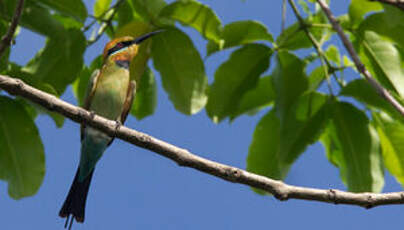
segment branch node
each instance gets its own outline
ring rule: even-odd
[[[19,90],[23,90],[25,84],[24,83],[21,79],[15,78],[17,79],[13,79],[15,80],[16,88]]]
[[[144,135],[139,136],[138,140],[141,142],[142,142],[143,145],[149,145],[151,141],[151,140],[150,136],[144,134]]]
[[[115,123],[114,136],[116,137],[118,133],[120,128],[122,125],[122,123],[118,120],[116,120]]]
[[[281,184],[280,186],[274,189],[273,194],[275,198],[281,201],[285,201],[289,199],[289,191],[284,184]]]
[[[225,170],[226,176],[227,176],[229,180],[234,181],[232,182],[238,181],[241,175],[241,171],[239,169],[230,167]]]
[[[338,200],[336,192],[334,189],[329,189],[327,193],[328,193],[328,198],[330,201],[334,201],[332,202],[337,205],[338,204]]]
[[[375,203],[373,198],[372,195],[369,194],[367,197],[367,204],[365,206],[366,209],[369,209],[375,206]]]

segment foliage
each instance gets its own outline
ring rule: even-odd
[[[242,115],[256,115],[259,110],[267,110],[256,126],[247,158],[247,170],[275,179],[284,179],[291,167],[308,146],[317,142],[323,143],[328,160],[340,169],[341,178],[351,192],[381,192],[384,182],[384,166],[400,183],[404,183],[404,161],[402,156],[404,147],[404,120],[391,105],[381,98],[366,81],[357,74],[357,79],[344,79],[344,71],[352,66],[352,62],[333,44],[336,40],[331,39],[335,33],[315,1],[299,0],[304,17],[303,25],[298,20],[274,37],[262,22],[253,20],[237,21],[224,25],[213,9],[195,0],[178,0],[169,4],[162,0],[128,0],[122,1],[96,0],[91,18],[82,0],[27,0],[19,25],[46,38],[46,44],[24,67],[9,61],[10,47],[0,59],[0,73],[19,78],[36,87],[60,97],[71,84],[79,105],[83,104],[85,90],[92,72],[101,67],[102,56],[95,58],[90,65],[83,64],[83,55],[95,37],[105,32],[111,38],[127,35],[135,37],[160,28],[166,30],[141,46],[139,54],[131,64],[131,78],[137,81],[137,94],[131,114],[140,120],[154,113],[157,103],[156,75],[147,63],[151,59],[161,78],[162,84],[176,110],[189,116],[197,113],[206,107],[208,118],[217,123],[227,119],[231,121]],[[404,101],[404,12],[389,6],[365,0],[352,0],[347,14],[338,16],[339,21],[350,38],[366,67],[381,84],[400,100]],[[1,94],[0,99],[0,179],[8,182],[10,196],[16,199],[35,194],[42,182],[45,170],[43,148],[34,120],[38,114],[46,114],[52,117],[58,127],[63,126],[64,118],[21,99]],[[183,26],[194,28],[207,43],[206,49],[207,59],[212,55],[219,55],[225,48],[232,53],[227,60],[220,64],[214,75],[214,80],[209,86],[202,57],[186,33],[182,31]],[[0,1],[0,34],[5,34],[17,1]],[[316,55],[303,56],[300,50],[307,49],[315,50],[305,31],[309,32],[320,46],[329,45]],[[87,38],[84,32],[91,29],[93,35]],[[318,54],[326,61],[326,66],[321,65]],[[112,19],[111,25],[104,23]]]

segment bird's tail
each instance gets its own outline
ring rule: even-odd
[[[67,217],[65,227],[66,228],[70,218],[69,230],[70,229],[74,218],[78,222],[84,222],[85,212],[85,207],[88,193],[94,169],[90,173],[83,181],[79,181],[80,168],[78,168],[73,182],[70,189],[67,197],[58,215],[63,218]]]

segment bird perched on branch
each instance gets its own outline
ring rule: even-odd
[[[105,46],[103,54],[103,64],[100,70],[93,73],[88,86],[85,99],[84,108],[104,117],[112,120],[116,120],[118,125],[124,123],[130,110],[136,89],[136,82],[130,80],[129,66],[131,61],[138,54],[139,43],[162,31],[155,31],[139,37],[135,39],[128,36],[115,39],[111,41]],[[82,125],[81,128],[81,156],[79,166],[67,197],[59,213],[60,217],[67,218],[65,226],[66,228],[70,218],[69,230],[70,229],[74,218],[77,222],[84,222],[86,201],[90,184],[96,164],[106,149],[112,142],[113,138],[102,132],[96,129]]]

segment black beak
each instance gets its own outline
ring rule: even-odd
[[[149,38],[156,34],[163,32],[165,30],[157,30],[152,32],[151,32],[143,35],[135,39],[130,43],[134,44],[139,44]]]

